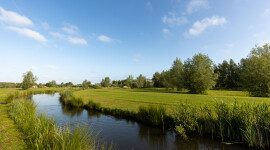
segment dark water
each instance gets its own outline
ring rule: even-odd
[[[213,139],[209,137],[203,137],[191,135],[188,135],[189,140],[186,141],[179,137],[173,132],[155,128],[132,121],[124,119],[116,118],[112,116],[103,114],[99,112],[95,111],[89,111],[81,109],[72,109],[62,105],[59,101],[59,94],[57,93],[52,95],[45,94],[33,95],[31,99],[38,104],[38,110],[42,112],[46,112],[49,116],[53,116],[57,118],[57,125],[62,126],[67,124],[73,125],[79,123],[85,127],[91,128],[94,132],[99,133],[98,138],[99,141],[104,141],[111,142],[115,143],[120,150],[128,150],[132,149],[139,150],[161,150],[165,149],[172,150],[176,149],[183,150],[187,149],[188,150],[238,150],[249,149],[243,145],[237,144],[223,144],[218,140]]]

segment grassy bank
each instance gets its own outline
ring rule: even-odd
[[[39,113],[36,112],[36,107],[34,103],[26,100],[17,100],[11,103],[11,108],[9,112],[10,117],[14,120],[16,124],[25,137],[25,141],[28,147],[32,149],[60,149],[65,150],[63,149],[69,150],[68,149],[72,150],[77,149],[75,150],[92,149],[106,149],[101,144],[100,148],[96,142],[95,136],[93,136],[89,129],[83,129],[79,127],[73,129],[67,128],[69,127],[64,128],[60,128],[55,125],[55,120],[46,116],[45,114]]]
[[[173,127],[178,133],[184,137],[186,137],[186,133],[208,134],[226,141],[242,142],[250,146],[261,147],[270,147],[270,122],[269,99],[265,98],[261,98],[249,97],[242,92],[236,91],[227,91],[225,95],[221,95],[222,91],[210,91],[208,95],[198,95],[166,91],[162,89],[101,89],[97,90],[91,89],[89,90],[83,90],[74,92],[66,91],[61,93],[62,103],[77,107],[83,107],[87,109],[93,109],[118,116],[136,119],[138,121],[152,125],[163,127]]]
[[[17,150],[26,149],[26,145],[23,139],[24,137],[22,133],[18,130],[16,125],[15,125],[13,120],[10,119],[8,114],[7,112],[9,107],[6,105],[0,105],[0,149],[3,150],[12,149]]]

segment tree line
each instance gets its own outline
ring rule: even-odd
[[[246,58],[242,58],[238,65],[231,58],[229,62],[225,60],[221,63],[217,65],[213,63],[213,62],[209,56],[201,53],[196,54],[191,58],[189,58],[183,62],[178,58],[175,59],[170,69],[154,73],[152,79],[148,79],[141,74],[136,79],[130,74],[125,80],[115,80],[111,81],[110,77],[105,77],[100,83],[92,85],[90,81],[84,80],[82,84],[73,85],[72,82],[57,84],[54,80],[47,83],[44,85],[39,83],[39,87],[43,86],[52,87],[80,87],[84,89],[89,88],[114,87],[145,88],[149,88],[153,87],[158,88],[170,88],[180,90],[187,89],[191,93],[205,93],[208,89],[215,88],[223,88],[234,89],[236,88],[247,91],[253,96],[260,96],[264,97],[270,95],[270,47],[268,43],[262,46],[255,46]],[[37,78],[33,76],[32,72],[27,72],[23,77],[22,88],[26,89],[34,85]]]
[[[135,80],[132,75],[128,76],[125,80],[112,81],[111,83],[109,77],[104,78],[101,83],[101,86],[106,87],[112,86],[115,87],[122,87],[126,86],[132,88],[145,88],[149,87],[164,88],[170,88],[179,90],[186,89],[191,93],[205,93],[208,89],[215,88],[239,89],[248,91],[252,96],[258,96],[262,97],[269,96],[270,92],[270,48],[269,43],[262,46],[255,46],[246,58],[242,58],[238,65],[231,58],[229,62],[225,60],[221,63],[217,65],[213,63],[213,62],[209,56],[201,53],[195,55],[191,58],[189,58],[183,62],[178,58],[175,59],[170,69],[159,72],[154,73],[151,81],[147,81],[146,77],[140,74]]]

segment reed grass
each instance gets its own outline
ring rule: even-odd
[[[25,142],[30,149],[44,149],[67,150],[75,150],[98,149],[113,149],[113,146],[108,147],[101,144],[97,143],[95,134],[94,136],[90,129],[84,129],[79,126],[75,128],[69,128],[68,126],[64,128],[57,127],[55,124],[55,119],[49,117],[45,114],[36,112],[36,106],[33,102],[21,99],[23,100],[18,100],[14,101],[10,104],[9,117],[13,120],[25,137]]]

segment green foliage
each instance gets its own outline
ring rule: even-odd
[[[136,81],[137,85],[138,88],[142,88],[145,87],[146,79],[146,77],[141,74],[137,77]]]
[[[178,105],[176,109],[175,118],[175,122],[176,130],[179,134],[185,136],[185,132],[196,132],[202,134],[210,134],[220,137],[224,140],[224,139],[244,142],[250,146],[263,147],[269,147],[270,143],[269,139],[270,137],[270,115],[269,104],[262,104],[252,105],[247,103],[240,105],[236,102],[232,106],[224,103],[217,103],[214,109],[210,109],[206,106],[199,108],[192,106],[194,105],[182,104]]]
[[[219,74],[216,84],[216,87],[220,87],[231,88],[239,87],[240,85],[240,81],[239,68],[237,64],[236,64],[231,58],[229,63],[225,60],[220,64],[218,66],[215,70],[216,71],[214,72]]]
[[[53,80],[45,84],[47,87],[57,87],[57,84],[55,80]]]
[[[166,108],[164,106],[160,105],[156,106],[152,105],[147,106],[149,107],[140,106],[139,109],[137,116],[137,117],[139,120],[152,125],[159,126],[164,126],[166,123],[166,116],[167,118],[166,112]]]
[[[34,77],[33,73],[30,71],[26,72],[24,75],[23,73],[23,77],[22,86],[23,90],[26,90],[30,88],[34,85],[36,80],[37,80],[37,77]]]
[[[184,74],[183,72],[184,83],[185,87],[192,93],[204,93],[209,89],[215,85],[216,74],[214,74],[214,66],[212,60],[206,55],[200,54],[196,54],[198,55],[194,55],[192,59],[189,59],[185,61],[184,66]]]
[[[169,71],[169,77],[170,75],[169,80],[170,84],[172,87],[173,88],[177,88],[178,91],[183,88],[183,65],[180,59],[176,58],[176,60],[174,61],[172,66],[170,70]]]
[[[127,78],[125,83],[126,85],[127,86],[132,88],[133,86],[134,80],[132,75],[129,75]]]
[[[85,89],[90,87],[91,86],[91,82],[90,81],[84,80],[82,84],[82,88]]]
[[[0,88],[16,88],[17,86],[17,84],[12,82],[0,82]]]
[[[34,103],[30,101],[22,100],[18,100],[11,103],[11,108],[9,112],[10,117],[13,119],[25,136],[25,141],[27,145],[28,145],[30,149],[64,149],[68,150],[79,149],[83,150],[84,149],[95,149],[99,148],[95,146],[95,139],[93,135],[91,130],[87,129],[85,130],[80,128],[79,126],[71,131],[72,130],[67,127],[63,129],[56,127],[55,123],[55,119],[47,117],[47,115],[43,114],[36,114],[36,107]]]
[[[251,95],[256,96],[268,96],[270,93],[270,89],[269,91],[270,85],[270,47],[267,43],[262,47],[256,46],[256,47],[252,49],[251,53],[249,55],[246,59],[242,59],[240,64],[241,70],[241,82],[243,87],[247,89],[250,93]]]
[[[101,89],[101,84],[94,84],[93,87],[95,89]]]
[[[102,79],[101,83],[100,83],[102,87],[107,87],[111,86],[111,81],[109,77],[104,77],[106,78]]]

